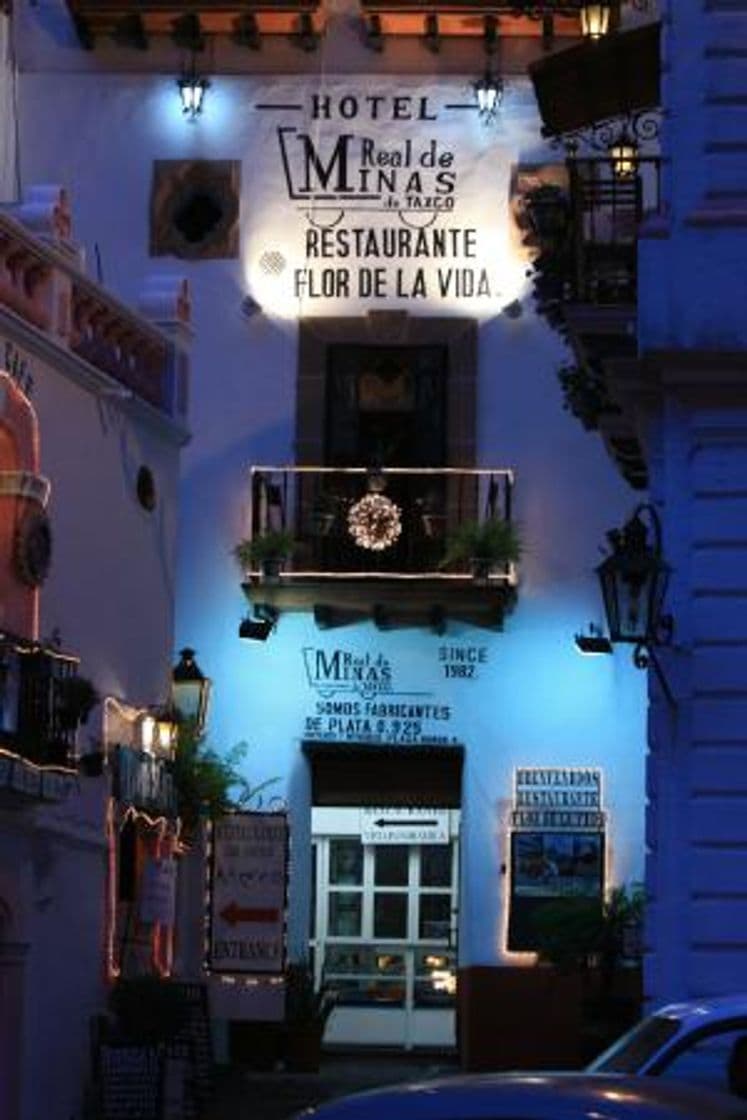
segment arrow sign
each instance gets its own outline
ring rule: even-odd
[[[220,913],[220,917],[232,926],[240,922],[272,923],[279,920],[279,912],[277,908],[264,908],[242,907],[232,900]]]
[[[389,820],[384,818],[380,818],[374,821],[374,825],[379,828],[392,827],[424,828],[427,827],[437,827],[439,822],[435,819],[411,820],[413,819],[403,820]]]

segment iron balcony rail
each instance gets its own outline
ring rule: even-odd
[[[567,298],[570,302],[598,304],[635,304],[637,292],[637,252],[639,232],[643,220],[661,212],[661,160],[657,157],[635,157],[624,174],[615,170],[615,160],[605,157],[590,159],[573,159],[568,161],[570,181],[570,262]]]
[[[249,472],[251,476],[248,541],[254,541],[269,531],[286,530],[292,535],[293,547],[281,574],[282,581],[367,579],[465,581],[475,575],[468,558],[445,565],[447,550],[455,532],[467,522],[483,523],[491,517],[511,522],[514,475],[510,469],[488,468],[418,468],[390,467],[374,470],[363,466],[347,467],[254,465]],[[357,545],[349,524],[350,511],[369,494],[381,494],[397,507],[401,532],[387,547],[376,550]],[[500,565],[486,574],[486,579],[511,585],[517,580],[514,564]],[[251,562],[244,570],[245,578],[258,579],[263,575],[259,562]]]
[[[78,658],[5,634],[0,634],[0,747],[38,765],[67,766],[74,761],[78,721],[70,717],[68,706],[68,686],[78,678]]]

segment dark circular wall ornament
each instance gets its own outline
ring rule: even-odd
[[[136,483],[136,491],[138,501],[142,508],[151,513],[155,509],[157,502],[157,493],[155,481],[152,471],[149,467],[142,465],[138,471]]]
[[[52,541],[51,525],[45,512],[41,510],[32,510],[23,515],[16,529],[14,548],[14,562],[17,575],[22,582],[33,589],[40,586],[46,578],[51,563]]]

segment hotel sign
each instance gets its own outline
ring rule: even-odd
[[[510,168],[504,144],[480,123],[471,94],[462,83],[408,91],[404,79],[384,90],[387,80],[376,79],[382,92],[370,93],[341,80],[320,94],[317,83],[294,82],[291,96],[258,101],[255,106],[264,144],[275,148],[274,179],[257,192],[267,198],[267,207],[254,205],[267,216],[250,283],[261,305],[267,306],[269,288],[281,288],[290,305],[309,302],[309,311],[319,313],[324,303],[403,305],[413,310],[432,304],[490,314],[515,297],[526,263],[511,261],[507,235]],[[295,241],[273,244],[272,229],[281,230],[278,241],[295,229]]]

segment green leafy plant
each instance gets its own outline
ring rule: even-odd
[[[292,533],[284,528],[275,530],[268,530],[263,533],[240,541],[233,550],[234,556],[242,570],[251,567],[257,566],[269,561],[278,561],[286,558],[291,555],[295,547],[295,540]]]
[[[586,430],[597,430],[601,414],[621,411],[610,398],[605,381],[598,373],[586,367],[566,364],[560,367],[557,374],[564,398],[564,408],[572,413],[581,423]]]
[[[447,567],[464,562],[475,561],[495,567],[500,567],[519,560],[523,552],[523,546],[518,528],[515,523],[499,517],[491,517],[483,521],[473,520],[465,521],[449,534],[441,567]]]
[[[74,675],[57,679],[55,685],[57,716],[60,724],[64,729],[73,730],[81,724],[85,724],[91,711],[99,701],[100,697],[91,681],[82,676]]]
[[[185,721],[179,725],[178,743],[171,769],[176,796],[177,810],[187,834],[193,831],[201,817],[215,817],[232,810],[245,807],[258,798],[266,788],[279,780],[276,776],[254,786],[245,778],[240,768],[249,750],[248,744],[241,742],[222,754],[207,745],[203,735],[199,734],[193,721]]]
[[[536,946],[540,959],[563,968],[598,969],[605,984],[624,959],[630,959],[629,942],[640,944],[639,932],[643,919],[644,897],[642,889],[636,887],[628,891],[624,886],[612,889],[605,900],[590,898],[559,898],[543,905],[536,914],[533,922],[536,939]]]
[[[286,991],[285,1014],[286,1023],[290,1026],[318,1026],[322,1031],[335,1007],[336,996],[324,982],[319,988],[315,988],[312,970],[306,961],[289,962],[286,971]]]

